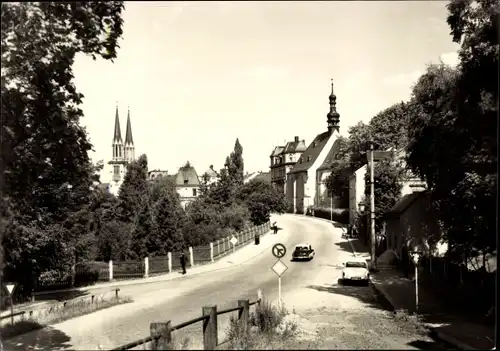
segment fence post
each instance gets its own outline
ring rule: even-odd
[[[211,263],[214,263],[214,251],[213,242],[210,242],[210,253]]]
[[[167,253],[168,263],[168,270],[170,274],[172,271],[172,253],[170,252]]]
[[[219,257],[221,253],[220,248],[220,239],[217,240],[218,255]]]
[[[248,331],[249,321],[249,300],[238,300],[238,307],[242,307],[243,308],[239,310],[239,318],[240,326],[243,326],[244,330],[243,328],[245,335]]]
[[[189,249],[190,261],[191,268],[192,267],[194,266],[194,258],[193,253],[193,249],[190,245]]]
[[[218,339],[217,330],[218,332],[217,325],[217,306],[207,306],[202,308],[202,316],[208,316],[208,318],[203,321],[203,338],[204,350],[215,350],[217,346]]]
[[[150,258],[146,257],[144,259],[144,278],[148,278],[149,272],[149,259]]]
[[[111,259],[109,262],[108,274],[109,272],[109,280],[112,281],[113,279],[113,262]]]
[[[150,323],[150,335],[153,339],[152,340],[152,350],[167,350],[170,345],[172,339],[171,336],[171,322],[169,321],[165,323]]]

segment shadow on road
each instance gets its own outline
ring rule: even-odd
[[[445,350],[449,348],[445,347],[446,346],[435,341],[416,340],[408,343],[406,344],[420,350],[436,350],[434,351],[441,350]]]
[[[336,228],[340,228],[344,229],[347,228],[347,225],[342,224],[338,222],[332,222],[332,225]]]
[[[84,296],[89,295],[89,292],[84,290],[76,290],[74,291],[58,292],[56,293],[48,291],[49,292],[37,292],[35,297],[35,301],[37,302],[44,301],[54,301],[52,300],[60,301],[64,301],[73,299]]]
[[[46,327],[26,334],[20,335],[11,339],[3,340],[4,349],[11,351],[33,350],[42,351],[48,351],[58,349],[69,349],[71,346],[70,342],[70,337],[61,331],[50,327]]]
[[[342,250],[350,253],[354,252],[352,250],[351,244],[347,241],[344,241],[340,242],[336,242],[335,245],[337,246]]]
[[[313,289],[318,291],[352,297],[356,298],[362,302],[372,307],[385,310],[390,311],[385,304],[381,304],[375,297],[374,290],[369,286],[346,285],[338,284],[341,282],[341,278],[336,284],[319,286],[321,285],[309,285],[305,288]]]

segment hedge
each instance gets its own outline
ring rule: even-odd
[[[349,209],[333,209],[326,207],[313,206],[309,206],[307,209],[306,215],[312,216],[314,210],[314,217],[316,217],[330,220],[331,219],[342,224],[349,224]]]

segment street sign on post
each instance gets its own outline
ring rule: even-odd
[[[419,300],[418,291],[418,265],[421,257],[423,253],[419,251],[411,251],[409,253],[413,260],[415,267],[415,288],[416,308],[416,313],[418,319]]]
[[[235,251],[235,247],[238,242],[238,239],[233,235],[230,241],[230,242],[233,246],[233,254]]]
[[[279,243],[276,243],[272,248],[272,252],[275,257],[279,259],[285,256],[286,252],[286,248],[283,244]]]
[[[281,295],[281,277],[285,272],[288,268],[279,258],[276,263],[272,266],[272,269],[278,277],[278,303],[281,310],[282,301]]]
[[[13,299],[12,297],[13,295],[17,284],[13,282],[5,282],[4,285],[9,295],[10,302],[11,316],[11,322],[12,326],[14,324],[13,307]]]

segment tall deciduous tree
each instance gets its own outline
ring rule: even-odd
[[[95,168],[89,160],[88,153],[91,148],[85,129],[78,123],[83,114],[79,106],[84,96],[76,91],[73,78],[72,66],[76,54],[81,53],[106,59],[115,59],[119,39],[122,34],[122,20],[123,2],[76,2],[70,3],[48,2],[20,3],[1,3],[1,41],[2,61],[1,84],[1,107],[2,161],[0,167],[2,174],[0,188],[7,208],[11,210],[12,218],[5,230],[3,241],[8,266],[7,274],[25,278],[21,283],[27,288],[34,273],[54,268],[57,262],[62,262],[65,254],[74,255],[74,251],[65,249],[74,243],[73,231],[57,224],[88,205]],[[49,260],[49,256],[60,259]]]

